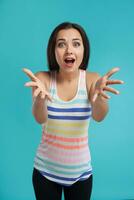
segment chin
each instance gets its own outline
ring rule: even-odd
[[[78,70],[80,69],[76,66],[69,67],[65,66],[61,66],[63,67],[59,69],[62,71],[64,71],[70,73],[68,72],[73,72]]]

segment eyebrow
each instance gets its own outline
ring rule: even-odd
[[[65,41],[65,39],[64,38],[60,38],[56,41]],[[81,39],[79,38],[75,38],[71,39],[74,41],[77,40],[81,41]]]

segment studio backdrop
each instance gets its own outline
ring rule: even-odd
[[[31,89],[24,87],[25,82],[29,80],[27,76],[22,71],[23,67],[29,68],[34,72],[48,70],[46,55],[46,49],[49,37],[53,29],[60,23],[67,21],[78,23],[85,29],[89,38],[91,46],[91,52],[88,70],[94,72],[98,72],[101,76],[114,67],[120,67],[120,71],[111,78],[124,80],[125,84],[113,86],[120,91],[120,95],[111,95],[109,102],[109,112],[106,118],[101,122],[96,122],[91,120],[89,131],[89,144],[91,151],[94,181],[92,196],[92,200],[111,200],[134,199],[134,155],[133,157],[134,147],[134,97],[133,93],[134,89],[134,14],[134,0],[85,0],[81,1],[47,0],[0,0],[0,91],[0,166],[0,200],[35,200],[32,182],[32,174],[34,157],[41,138],[41,127],[34,119],[32,113],[32,108]]]

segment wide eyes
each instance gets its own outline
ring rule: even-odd
[[[64,42],[60,42],[56,45],[60,48],[62,48],[66,46],[66,43]]]
[[[73,46],[75,47],[79,47],[80,46],[80,42],[75,42],[77,41],[73,42]]]
[[[67,43],[65,42],[58,42],[57,45],[57,47],[61,48],[65,48],[67,45]],[[75,47],[79,47],[81,45],[80,42],[76,41],[74,41],[73,43],[72,41],[72,46]]]

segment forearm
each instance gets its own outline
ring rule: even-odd
[[[32,111],[33,114],[37,122],[41,124],[47,121],[48,114],[47,111],[47,107],[46,100],[42,99],[38,96],[35,100],[33,104]]]
[[[99,122],[103,120],[108,112],[109,107],[108,109],[108,103],[106,99],[100,95],[99,95],[94,103],[93,101],[92,104],[92,115],[93,119]]]

